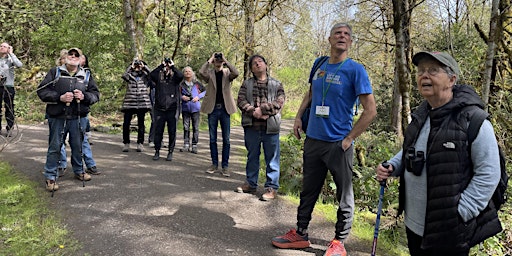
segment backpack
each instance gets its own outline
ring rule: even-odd
[[[318,59],[314,64],[309,77],[308,83],[311,85],[312,81],[314,75],[323,63],[324,63],[328,60],[329,56],[322,56],[318,58]],[[309,116],[311,111],[311,101],[310,103],[306,108],[303,113],[301,117],[302,125],[302,130],[306,132],[308,124],[309,120]]]
[[[89,69],[85,69],[85,73],[84,84],[87,89],[90,77],[90,73],[91,73]],[[53,81],[55,84],[58,80],[61,72],[59,67],[57,67],[55,77]]]
[[[496,210],[499,210],[503,204],[507,201],[507,196],[506,192],[509,178],[509,176],[506,171],[506,165],[505,155],[501,148],[498,146],[499,151],[500,167],[501,172],[500,179],[497,187],[492,196],[491,201],[494,203]],[[469,149],[471,153],[471,145],[477,136],[480,129],[480,127],[485,119],[488,119],[489,115],[488,113],[480,109],[478,109],[472,116],[469,124],[468,131],[468,137]]]

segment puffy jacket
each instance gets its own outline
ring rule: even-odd
[[[89,76],[87,84],[83,83],[86,81],[86,73],[85,69],[81,68],[72,76],[69,73],[65,65],[52,68],[47,74],[43,80],[38,86],[37,93],[40,99],[47,104],[46,111],[49,117],[56,118],[66,118],[71,119],[79,117],[77,116],[85,117],[90,111],[90,105],[91,105],[99,101],[99,93],[97,85],[92,76]],[[71,91],[75,88],[81,89],[84,95],[84,99],[79,102],[79,103],[74,99],[69,106],[60,100],[60,96],[68,91]],[[74,81],[74,85],[70,85],[68,81]],[[59,69],[60,74],[57,78],[57,69]]]
[[[187,96],[192,98],[197,97],[201,100],[205,95],[205,87],[198,81],[194,81],[192,86],[189,91],[189,89],[184,80],[180,84],[181,91],[181,95]],[[200,111],[201,105],[200,101],[195,102],[189,101],[182,101],[182,112],[193,113],[199,112]]]
[[[122,78],[127,84],[127,88],[123,103],[121,110],[122,111],[129,109],[145,109],[150,110],[152,107],[149,92],[149,75],[150,71],[145,65],[143,70],[137,71],[130,67],[129,66],[127,70],[123,75]]]
[[[422,243],[422,248],[427,249],[431,248],[442,249],[444,245],[453,248],[467,249],[496,234],[502,230],[496,211],[492,204],[483,210],[478,217],[465,223],[458,213],[458,202],[462,193],[470,181],[473,175],[467,140],[467,128],[471,114],[471,109],[478,108],[483,108],[483,103],[475,92],[467,86],[457,85],[453,88],[454,97],[450,102],[439,108],[432,110],[426,101],[422,103],[414,113],[413,118],[405,133],[402,152],[407,152],[408,147],[414,144],[419,133],[428,116],[430,117],[431,129],[429,134],[426,154],[427,186],[427,204],[425,222],[425,228]],[[399,214],[403,213],[405,198],[405,186],[404,169],[406,165],[402,164],[399,194]],[[448,150],[445,146],[447,140],[454,143],[454,150]],[[405,163],[405,153],[402,158],[402,163]]]
[[[152,88],[155,88],[155,97],[154,108],[163,111],[178,109],[180,103],[180,99],[181,93],[179,84],[183,78],[183,73],[179,70],[173,65],[171,68],[174,74],[171,76],[165,74],[164,65],[162,64],[154,69],[150,74],[151,79],[154,83],[150,84]]]

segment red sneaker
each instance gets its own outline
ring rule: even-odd
[[[302,236],[297,233],[295,229],[291,229],[291,230],[284,235],[285,236],[280,236],[272,238],[272,244],[277,247],[279,248],[286,249],[302,249],[310,247],[310,244],[307,233]]]
[[[325,253],[324,256],[347,256],[347,253],[344,246],[343,242],[342,242],[338,240],[334,239],[329,243],[328,248]]]

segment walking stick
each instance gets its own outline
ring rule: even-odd
[[[374,239],[373,242],[371,256],[375,256],[376,255],[376,251],[378,236],[380,222],[380,218],[382,210],[382,206],[383,202],[384,192],[386,185],[386,180],[382,180],[380,183],[380,190],[378,206],[378,210],[375,223]],[[390,164],[386,161],[382,163],[382,166],[387,169],[388,169],[390,165]]]
[[[79,138],[80,146],[79,144],[80,154],[80,162],[82,166],[82,184],[84,188],[85,186],[85,169],[83,165],[83,149],[82,151],[83,143],[83,139],[84,139],[83,135],[83,131],[81,125],[80,106],[80,99],[77,98],[77,103],[78,121]]]

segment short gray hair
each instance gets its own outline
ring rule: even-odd
[[[338,28],[343,27],[347,27],[349,30],[351,37],[352,35],[352,30],[351,26],[347,23],[337,23],[331,28],[330,35],[332,35],[333,31]]]

